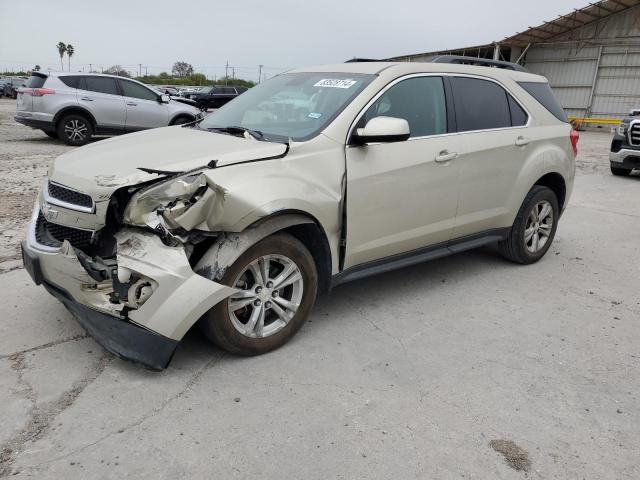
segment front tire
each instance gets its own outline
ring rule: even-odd
[[[81,115],[75,114],[71,114],[62,118],[58,123],[57,130],[56,130],[58,137],[64,141],[67,145],[76,146],[81,146],[86,144],[90,139],[93,133],[93,129],[91,124],[87,118]]]
[[[554,192],[547,187],[535,185],[526,196],[517,215],[508,237],[499,243],[499,249],[504,257],[516,263],[525,264],[535,263],[543,257],[550,247],[555,235],[559,213],[558,201]]]
[[[611,165],[610,168],[612,174],[616,176],[629,176],[632,170],[623,168],[615,167]]]
[[[200,325],[206,336],[219,347],[232,353],[249,356],[262,354],[280,347],[293,337],[302,326],[315,302],[318,285],[317,270],[311,254],[301,242],[289,234],[279,233],[264,239],[248,249],[226,271],[220,283],[238,288],[239,292],[222,301],[205,314]]]

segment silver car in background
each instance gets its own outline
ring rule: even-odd
[[[183,124],[201,118],[201,114],[197,108],[171,100],[169,96],[161,94],[137,81],[117,76],[94,74],[33,72],[23,88],[18,89],[16,121],[33,128],[40,129],[53,138],[59,138],[69,145],[79,146],[87,143],[93,135],[112,135],[171,125]]]

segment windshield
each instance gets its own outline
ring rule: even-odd
[[[321,73],[294,73],[279,75],[258,86],[252,88],[204,119],[198,126],[203,129],[236,126],[261,132],[265,140],[284,141],[291,139],[297,141],[307,140],[316,135],[337,116],[352,99],[367,85],[374,79],[373,75],[319,72]]]

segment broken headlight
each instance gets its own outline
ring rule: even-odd
[[[222,196],[221,190],[214,184],[210,185],[207,177],[199,170],[158,183],[134,193],[125,210],[123,218],[125,224],[143,227],[149,227],[161,233],[173,230],[181,230],[188,231],[196,228],[210,217],[215,209],[216,199]]]

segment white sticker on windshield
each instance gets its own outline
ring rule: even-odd
[[[347,89],[351,87],[357,83],[357,80],[345,79],[323,79],[314,84],[315,87],[336,88],[340,88]]]
[[[308,115],[309,118],[315,119],[319,119],[322,115],[322,113],[316,112],[310,112]]]

